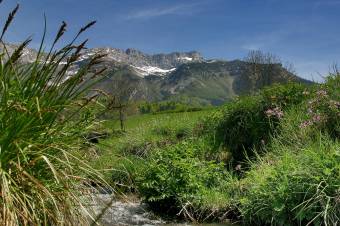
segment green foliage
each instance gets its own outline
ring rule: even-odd
[[[120,160],[116,162],[112,171],[114,171],[110,173],[111,178],[110,178],[112,183],[115,188],[121,190],[119,191],[127,192],[127,191],[131,192],[135,192],[137,188],[136,185],[136,179],[139,175],[143,173],[144,172],[141,172],[145,167],[144,159],[134,156],[127,156],[129,157],[125,157],[118,159]]]
[[[146,201],[159,209],[163,207],[172,207],[191,220],[215,219],[221,217],[220,212],[233,213],[232,218],[239,212],[247,223],[283,225],[306,224],[311,221],[316,225],[323,223],[333,224],[338,221],[339,163],[339,145],[337,141],[333,141],[328,138],[321,139],[320,135],[336,139],[339,125],[339,108],[335,94],[338,87],[328,84],[324,85],[306,87],[298,84],[280,85],[266,88],[254,96],[242,97],[210,115],[203,122],[198,124],[193,132],[200,132],[201,137],[168,146],[152,154],[145,167],[144,174],[137,180],[140,193]],[[229,151],[237,161],[246,161],[246,156],[253,156],[252,161],[248,162],[250,169],[237,168],[236,171],[210,159],[218,160],[223,162],[228,156]],[[305,120],[314,120],[312,125],[304,126]],[[238,179],[232,175],[241,170]],[[322,115],[322,120],[314,115]],[[212,180],[211,186],[207,182]],[[240,151],[246,151],[245,155]],[[168,130],[163,131],[168,134]]]
[[[283,116],[285,110],[302,102],[306,97],[303,93],[307,88],[302,85],[293,83],[285,85],[277,85],[266,88],[256,95],[242,97],[232,102],[227,104],[220,110],[213,114],[205,120],[201,126],[201,131],[205,134],[212,135],[211,139],[216,149],[223,147],[232,153],[233,158],[235,162],[244,161],[248,157],[253,156],[253,148],[259,149],[265,143],[269,143],[270,137],[275,133],[280,121]]]
[[[144,170],[144,163],[150,154],[155,151],[177,143],[192,136],[192,131],[197,121],[202,117],[208,114],[208,110],[204,111],[173,113],[136,115],[127,118],[126,123],[126,131],[123,133],[115,134],[99,143],[99,150],[94,158],[90,154],[88,157],[93,167],[99,170],[103,170],[105,178],[113,187],[117,185],[124,190],[135,191],[137,190],[135,181],[140,172]],[[105,130],[118,128],[114,121],[111,120],[104,123]],[[86,155],[86,150],[83,154]]]
[[[31,40],[25,41],[11,53],[0,37],[3,51],[0,55],[0,173],[0,225],[72,225],[86,221],[88,215],[84,208],[73,208],[79,205],[79,181],[74,178],[81,178],[85,173],[96,178],[101,178],[97,173],[71,153],[80,148],[81,142],[80,135],[89,125],[89,115],[80,114],[80,109],[85,106],[90,100],[78,101],[87,87],[82,85],[83,78],[99,60],[99,56],[94,57],[88,64],[83,66],[75,75],[67,79],[67,71],[78,59],[80,51],[84,48],[85,42],[78,45],[75,41],[79,35],[94,23],[92,22],[80,30],[74,41],[59,50],[55,50],[54,46],[65,32],[66,24],[63,23],[49,52],[42,53],[43,41],[34,62],[24,65],[20,61],[20,57]],[[17,8],[9,16],[3,34],[12,20]],[[60,62],[67,62],[65,65]]]
[[[330,78],[326,83],[305,91],[306,101],[287,110],[279,125],[280,131],[266,147],[266,154],[262,157],[258,156],[251,164],[251,170],[247,172],[241,182],[243,184],[244,190],[239,206],[243,217],[249,223],[281,225],[335,225],[339,223],[340,208],[339,204],[340,178],[339,162],[340,158],[339,131],[340,108],[339,101],[339,83],[336,83],[340,76]]]
[[[141,114],[150,114],[165,113],[184,112],[200,111],[204,108],[198,104],[194,105],[189,105],[184,103],[173,101],[164,101],[162,102],[146,102],[140,103],[138,107]]]
[[[190,205],[195,210],[201,206],[204,201],[204,197],[215,198],[207,194],[211,191],[215,190],[215,194],[219,192],[222,193],[222,186],[226,181],[230,181],[233,177],[224,170],[223,164],[205,160],[204,155],[209,146],[204,140],[187,140],[153,153],[148,160],[144,173],[138,179],[138,184],[139,190],[145,201],[153,206],[171,208],[179,210],[190,203]],[[187,213],[193,217],[198,217],[196,213]],[[206,203],[206,206],[210,205]]]
[[[278,143],[274,145],[275,151],[253,163],[252,168],[243,180],[246,189],[241,200],[240,210],[245,220],[250,223],[281,225],[304,225],[308,224],[319,225],[335,225],[339,223],[340,209],[339,201],[340,177],[340,154],[339,143],[331,141],[329,138],[320,138],[320,140],[302,148],[296,148],[293,146],[285,146]]]
[[[185,217],[192,221],[222,220],[228,218],[241,219],[246,223],[252,224],[293,225],[319,224],[337,225],[339,221],[339,143],[339,73],[327,78],[327,83],[310,86],[293,83],[268,87],[251,96],[240,97],[222,107],[217,111],[165,114],[148,114],[132,117],[126,121],[131,130],[104,143],[111,149],[98,158],[100,164],[109,163],[110,175],[114,182],[127,185],[131,191],[138,191],[141,197],[156,211]],[[162,110],[171,108],[180,109],[179,105],[167,103]],[[160,110],[161,105],[155,105],[156,112]],[[198,120],[201,115],[207,116],[204,120]]]

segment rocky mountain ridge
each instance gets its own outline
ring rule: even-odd
[[[265,80],[261,79],[255,82],[250,72],[248,63],[240,60],[227,61],[223,60],[208,60],[203,58],[201,54],[195,51],[181,53],[177,52],[165,54],[147,54],[135,49],[124,49],[108,48],[97,48],[87,49],[82,52],[80,58],[66,75],[71,76],[76,73],[82,64],[86,63],[89,59],[98,54],[105,54],[101,64],[96,67],[107,67],[104,77],[95,87],[103,90],[116,96],[121,96],[127,100],[145,100],[150,101],[173,100],[184,100],[189,103],[193,101],[205,104],[212,104],[217,105],[229,100],[235,96],[251,92],[254,89],[258,89],[266,85],[277,83],[285,83],[289,81],[294,81],[308,83],[309,81],[302,79],[288,71],[280,64],[273,65],[271,73]],[[36,51],[32,49],[25,49],[21,61],[25,63],[33,62],[36,56]],[[8,45],[7,48],[10,53],[14,51],[16,45]]]
[[[154,55],[147,54],[135,49],[129,48],[125,50],[121,49],[113,48],[94,48],[92,49],[88,49],[83,52],[81,59],[88,59],[96,54],[107,54],[102,60],[109,62],[115,62],[132,66],[140,77],[144,77],[150,75],[157,75],[162,76],[169,73],[173,71],[180,65],[184,63],[193,62],[200,62],[204,60],[200,53],[196,52],[197,51],[179,53],[181,52],[175,52],[167,54],[152,54]]]

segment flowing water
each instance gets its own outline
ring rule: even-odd
[[[176,223],[168,222],[156,216],[148,210],[146,205],[141,203],[136,199],[135,200],[123,201],[115,199],[112,195],[108,194],[92,194],[90,200],[91,209],[94,211],[95,215],[100,216],[100,223],[104,226],[118,226],[137,225],[152,226],[156,225],[173,226],[189,226],[193,224],[187,223]],[[209,226],[235,226],[235,224],[227,223],[222,224],[196,224],[194,225]]]

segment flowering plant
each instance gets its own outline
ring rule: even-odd
[[[272,117],[276,117],[277,119],[281,119],[284,115],[283,111],[278,107],[274,107],[276,108],[266,110],[265,113],[267,116],[267,117],[271,118]]]
[[[305,128],[313,126],[318,126],[318,127],[327,129],[330,133],[336,136],[339,136],[339,131],[340,107],[340,103],[338,100],[334,100],[328,93],[326,89],[320,89],[315,92],[315,96],[307,102],[307,119],[300,124],[299,128]]]

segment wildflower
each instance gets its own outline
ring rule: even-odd
[[[334,100],[330,100],[329,105],[330,108],[336,110],[340,108],[340,102]]]
[[[273,116],[279,118],[277,119],[281,119],[282,118],[284,114],[282,110],[278,107],[274,107],[276,108],[266,110],[265,113],[268,116],[266,117],[271,117]]]
[[[305,128],[309,126],[313,125],[313,122],[309,120],[305,121],[304,122],[300,124],[299,128]]]
[[[318,123],[319,122],[323,119],[322,118],[320,115],[314,115],[312,119],[314,123],[315,122]]]
[[[273,110],[269,109],[265,112],[268,117],[272,116],[273,114]]]
[[[327,91],[323,90],[319,90],[318,92],[317,90],[317,95],[321,97],[326,97],[327,95]]]

